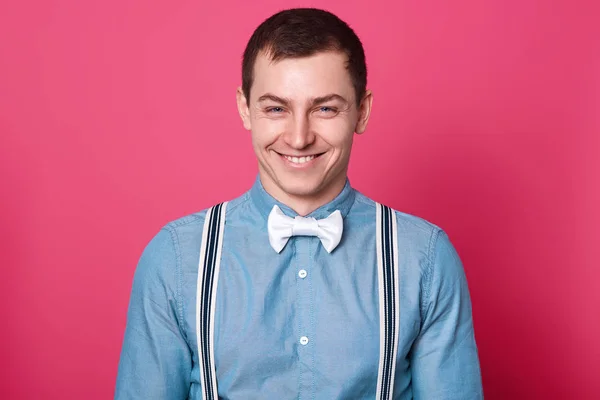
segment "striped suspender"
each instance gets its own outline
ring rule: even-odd
[[[393,400],[393,391],[399,332],[399,303],[397,230],[396,217],[394,211],[388,207],[378,203],[376,217],[377,222],[376,227],[377,258],[378,270],[379,294],[380,338],[380,356],[376,400]]]
[[[397,229],[395,212],[386,206],[377,203],[376,222],[376,236],[379,294],[380,334],[380,356],[377,385],[377,400],[392,400],[399,331],[399,298],[398,275]],[[214,316],[226,210],[227,202],[211,207],[206,214],[203,232],[198,273],[196,313],[196,326],[201,384],[203,392],[202,400],[218,400],[217,386],[214,359]]]
[[[196,328],[201,386],[203,391],[202,400],[218,400],[218,395],[214,359],[214,319],[217,290],[225,219],[225,214],[227,203],[225,202],[210,208],[206,215],[203,232],[199,263],[197,288],[196,311]]]

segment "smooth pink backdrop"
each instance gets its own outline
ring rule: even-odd
[[[240,55],[252,31],[264,18],[284,7],[315,5],[328,8],[350,23],[364,41],[369,65],[369,85],[376,97],[369,131],[356,139],[350,174],[352,184],[364,193],[395,208],[419,215],[441,226],[449,233],[463,260],[471,290],[486,399],[600,399],[600,211],[600,51],[599,8],[596,1],[547,1],[519,0],[314,2],[248,1],[3,1],[0,7],[0,264],[1,360],[0,399],[106,399],[112,397],[133,271],[144,246],[166,222],[238,195],[250,187],[257,171],[248,133],[242,129],[235,107],[235,88],[240,82]]]

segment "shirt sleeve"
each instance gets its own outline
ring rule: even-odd
[[[413,345],[410,357],[413,387],[413,395],[415,399],[443,399],[447,400],[470,399],[483,399],[483,394],[477,348],[474,335],[470,297],[465,274],[459,257],[444,231],[438,230],[434,235],[429,268],[424,275],[421,331]]]
[[[135,272],[128,310],[126,327],[118,370],[115,394],[117,400],[141,399],[148,400],[156,399],[173,400],[186,399],[189,393],[192,362],[191,352],[179,325],[180,315],[177,297],[177,253],[175,237],[169,230],[163,229],[153,238],[143,252]]]

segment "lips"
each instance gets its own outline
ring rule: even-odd
[[[283,153],[274,152],[291,163],[299,166],[310,162],[322,155],[325,153],[320,153],[302,156],[298,156],[282,154]]]
[[[295,164],[303,164],[312,160],[316,157],[316,155],[304,156],[300,157],[290,156],[284,155],[284,159],[285,158],[289,161]]]

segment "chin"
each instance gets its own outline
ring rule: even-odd
[[[316,170],[310,171],[290,171],[283,169],[270,168],[266,165],[261,172],[263,177],[270,182],[270,186],[281,195],[299,198],[310,199],[317,199],[326,193],[336,181],[329,176],[331,171]],[[270,193],[276,197],[276,193]]]
[[[313,182],[308,182],[300,180],[291,183],[288,179],[287,183],[286,181],[280,182],[279,186],[282,191],[291,196],[298,197],[309,197],[318,195],[320,191],[320,185]]]

